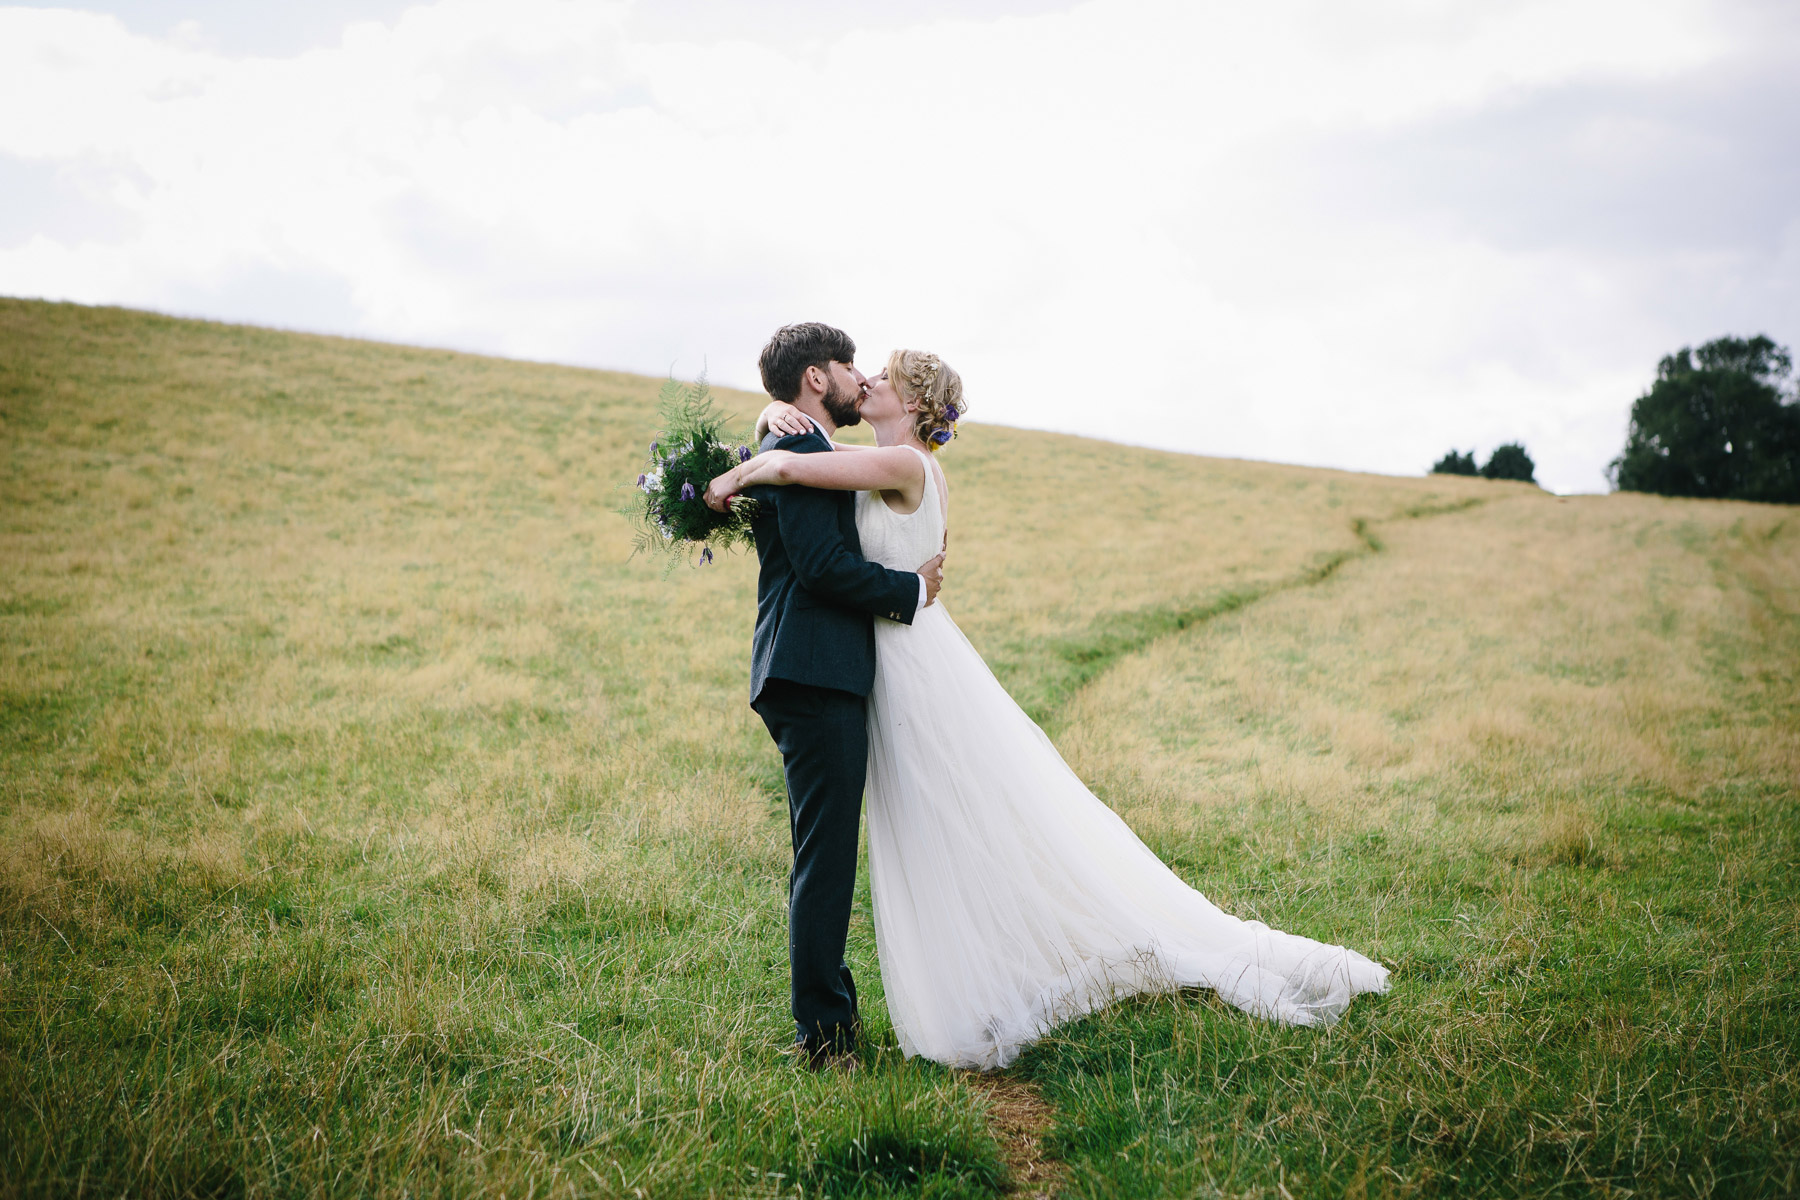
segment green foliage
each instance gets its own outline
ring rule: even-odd
[[[705,377],[685,385],[672,379],[664,384],[659,403],[663,427],[658,439],[650,444],[647,469],[638,475],[635,485],[638,495],[624,511],[638,525],[635,550],[668,554],[671,563],[687,560],[694,546],[702,546],[701,562],[711,562],[713,549],[754,548],[753,520],[756,502],[747,498],[735,502],[728,513],[718,513],[704,504],[703,495],[710,481],[751,457],[752,449],[727,436],[726,417],[716,410]]]
[[[1433,465],[1430,473],[1466,476],[1476,476],[1478,471],[1473,452],[1461,453],[1452,449]]]
[[[1800,398],[1784,395],[1780,385],[1792,368],[1791,352],[1762,335],[1747,339],[1724,337],[1662,358],[1652,387],[1634,403],[1625,447],[1608,469],[1617,489],[1680,496],[1800,503]]]
[[[1534,483],[1534,463],[1522,444],[1514,442],[1498,446],[1480,470],[1481,477],[1491,479],[1511,480]]]

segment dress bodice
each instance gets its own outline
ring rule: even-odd
[[[890,508],[877,491],[859,492],[856,499],[857,530],[864,558],[895,570],[914,571],[943,550],[946,525],[937,469],[926,453],[914,449],[925,470],[925,486],[920,505],[910,514],[899,513]]]

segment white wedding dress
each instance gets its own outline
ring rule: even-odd
[[[1002,1068],[1049,1028],[1130,994],[1203,987],[1251,1014],[1299,1025],[1330,1023],[1358,993],[1386,991],[1388,970],[1354,951],[1282,932],[1226,914],[1178,878],[1070,770],[1046,736],[1009,696],[940,603],[921,609],[911,625],[876,619],[877,671],[869,702],[868,835],[878,953],[891,1018],[904,1053],[976,1070]],[[924,453],[927,481],[923,501],[912,514],[896,513],[874,492],[856,496],[857,525],[865,558],[908,571],[940,552],[946,527],[937,467]]]

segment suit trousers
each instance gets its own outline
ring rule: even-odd
[[[784,760],[794,860],[789,883],[789,943],[792,1011],[799,1041],[812,1054],[849,1050],[856,1044],[858,1015],[855,983],[844,956],[855,887],[861,809],[867,766],[866,699],[848,692],[771,678],[752,705],[768,729]]]

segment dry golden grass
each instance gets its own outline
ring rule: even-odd
[[[1800,1180],[1800,1078],[1792,1000],[1800,991],[1800,918],[1792,871],[1800,817],[1800,526],[1790,508],[1621,496],[1560,499],[1513,487],[1464,512],[1372,526],[1381,547],[1310,588],[1288,590],[1127,655],[1068,705],[1061,744],[1073,763],[1165,857],[1232,911],[1364,949],[1395,967],[1395,994],[1321,1038],[1235,1024],[1193,1004],[1142,1004],[1049,1041],[1030,1068],[1061,1111],[1082,1114],[1062,1145],[1094,1195],[1266,1191],[1266,1161],[1280,1161],[1294,1193],[1789,1195]],[[1159,1093],[1120,1093],[1118,1071]]]
[[[363,845],[371,828],[420,822],[418,845],[442,844],[445,822],[467,822],[466,843],[535,861],[543,856],[502,799],[540,782],[596,816],[621,795],[635,800],[619,820],[644,833],[707,827],[742,837],[747,820],[775,838],[737,768],[670,774],[667,766],[757,746],[761,728],[740,700],[753,607],[754,563],[744,557],[665,581],[652,563],[628,562],[630,530],[613,510],[654,424],[654,381],[427,351],[12,303],[3,310],[13,376],[44,399],[7,414],[9,522],[0,533],[14,618],[0,684],[19,697],[85,693],[80,744],[12,763],[13,831],[30,827],[38,803],[136,811],[140,795],[185,796],[181,834],[253,840],[264,823],[304,819],[310,834]],[[1180,456],[976,425],[948,455],[957,496],[947,603],[1004,677],[1027,675],[1057,638],[1079,637],[1100,616],[1176,607],[1282,582],[1361,547],[1349,519],[1478,494],[1483,485],[1460,479],[1399,480]],[[368,803],[374,781],[330,778],[333,765],[404,729],[504,711],[555,716],[555,724],[504,756],[474,755]],[[304,784],[234,761],[304,744],[291,765],[327,773]],[[124,685],[109,696],[87,686],[98,670]],[[748,422],[757,398],[724,394]]]
[[[1348,565],[1316,588],[1279,594],[1192,634],[1162,640],[1124,661],[1073,703],[1064,748],[1082,775],[1131,798],[1129,813],[1139,825],[1178,822],[1188,808],[1256,798],[1305,808],[1322,827],[1349,833],[1404,824],[1428,828],[1454,807],[1459,821],[1483,824],[1495,849],[1541,845],[1555,857],[1585,857],[1601,817],[1584,809],[1602,791],[1627,797],[1649,791],[1690,800],[1712,789],[1765,780],[1800,779],[1800,728],[1793,720],[1793,624],[1800,611],[1800,525],[1785,508],[1749,504],[1687,503],[1634,495],[1561,499],[1515,487],[1452,519],[1399,521],[1376,528],[1385,552]]]

